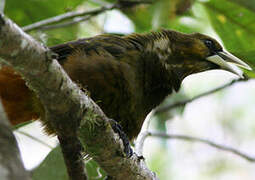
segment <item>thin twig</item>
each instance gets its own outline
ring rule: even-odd
[[[28,120],[30,121],[23,122],[16,125],[12,127],[12,130],[16,130],[31,123],[35,120]]]
[[[89,0],[90,3],[93,3],[98,5],[103,6],[111,4],[112,3],[106,2],[103,0]]]
[[[138,156],[143,156],[143,150],[144,142],[148,135],[148,133],[147,133],[149,128],[150,122],[151,119],[154,113],[154,110],[150,112],[147,116],[144,122],[141,130],[137,137],[136,141],[135,142],[135,151]]]
[[[225,151],[230,152],[247,160],[247,161],[254,162],[255,162],[255,157],[251,157],[251,156],[236,149],[232,147],[226,146],[212,141],[202,138],[195,137],[184,135],[178,135],[168,134],[156,132],[147,132],[148,135],[147,136],[164,138],[173,139],[183,140],[193,142],[198,142],[203,143],[218,149]]]
[[[155,110],[155,114],[162,113],[181,106],[184,106],[189,103],[205,96],[209,95],[226,88],[229,87],[234,84],[238,82],[245,81],[247,81],[247,79],[235,79],[230,82],[226,84],[216,88],[203,93],[196,96],[192,98],[182,101],[178,102],[168,105],[167,105],[163,107],[161,107]]]
[[[102,7],[94,9],[95,10],[84,11],[76,12],[78,11],[73,11],[63,14],[50,18],[31,24],[23,27],[22,29],[27,32],[38,29],[51,29],[56,28],[63,27],[77,23],[83,21],[90,19],[92,17],[107,11],[115,9],[121,9],[125,8],[132,7],[139,4],[148,4],[152,3],[152,1],[146,0],[137,0],[135,1],[121,1],[114,4],[102,6]],[[49,24],[55,24],[64,21],[69,20],[67,19],[72,19],[72,20],[62,24],[52,25]],[[77,17],[81,17],[79,18],[77,20]]]
[[[143,154],[143,149],[145,140],[149,135],[149,133],[145,131],[146,132],[140,132],[135,143],[135,151],[138,156],[142,156]]]
[[[55,24],[51,25],[43,26],[39,29],[44,30],[54,29],[66,27],[80,22],[83,21],[85,21],[89,19],[95,15],[90,15],[88,16],[82,17],[78,17],[74,18],[71,20],[63,23]]]
[[[118,0],[118,4],[120,5],[120,8],[124,8],[131,7],[135,6],[139,4],[152,4],[153,2],[153,0]]]
[[[116,4],[112,4],[114,5],[100,7],[93,10],[77,12],[78,11],[73,11],[63,14],[50,18],[34,23],[27,26],[24,26],[22,29],[27,32],[32,31],[30,30],[35,30],[47,25],[55,23],[58,23],[65,20],[71,19],[76,17],[80,17],[90,15],[96,15],[103,12],[110,10],[111,10],[118,7]]]
[[[25,136],[26,136],[31,139],[47,147],[51,149],[52,149],[55,148],[41,140],[40,139],[33,136],[25,132],[20,130],[16,130],[16,132],[17,132]]]

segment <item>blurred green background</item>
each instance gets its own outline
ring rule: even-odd
[[[135,32],[141,33],[162,28],[173,29],[187,33],[198,32],[208,34],[219,40],[227,50],[244,60],[255,69],[255,0],[155,0],[150,4],[142,4],[127,8],[117,9],[101,13],[85,21],[60,28],[29,30],[30,35],[49,46],[84,37],[89,37],[104,33],[112,33],[125,34]],[[238,83],[222,91],[195,101],[185,106],[151,118],[150,130],[176,134],[181,134],[205,138],[234,147],[255,156],[255,123],[254,119],[255,111],[255,83],[253,79],[246,82]],[[184,179],[191,180],[224,180],[228,179],[235,180],[243,179],[247,180],[255,179],[255,167],[252,163],[230,153],[220,151],[202,144],[170,139],[148,138],[145,143],[144,150],[144,155],[149,166],[155,172],[161,180],[180,180]],[[36,122],[20,128],[16,133],[22,153],[23,159],[27,168],[33,170],[33,179],[63,179],[67,179],[60,151],[56,147],[56,139],[47,137],[38,131],[40,124]],[[23,1],[17,0],[6,0],[4,13],[21,27],[55,16],[72,11],[82,11],[95,9],[113,4],[116,0],[27,0]],[[211,89],[222,85],[238,77],[229,73],[217,70],[193,75],[185,79],[180,92],[166,99],[163,105],[172,103],[189,98]],[[105,175],[93,160],[87,157],[87,169],[91,179],[103,179]],[[245,71],[251,77],[255,77],[255,73],[251,71]],[[38,140],[32,139],[20,131],[30,134]],[[38,139],[50,145],[42,144]]]

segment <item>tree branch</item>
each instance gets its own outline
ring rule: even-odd
[[[148,133],[149,126],[150,124],[151,118],[154,114],[154,110],[152,110],[147,116],[144,122],[143,123],[142,128],[136,139],[135,144],[135,151],[138,156],[143,156],[143,148],[145,139],[147,138],[149,134]]]
[[[17,144],[16,140],[13,134],[8,121],[3,110],[2,104],[0,101],[0,154],[0,174],[1,180],[16,180],[20,179],[24,180],[28,180],[32,179],[30,178],[28,173],[25,169],[21,160],[20,153]]]
[[[156,132],[152,132],[146,131],[148,132],[144,132],[143,136],[144,136],[143,140],[145,140],[145,138],[151,136],[151,137],[155,137],[171,139],[175,139],[182,140],[186,141],[203,143],[223,151],[230,152],[240,157],[245,159],[250,162],[255,162],[255,157],[253,157],[236,149],[232,147],[226,146],[212,141],[202,138],[195,137],[184,135],[178,135],[168,134]]]
[[[42,26],[40,29],[41,30],[45,30],[54,29],[66,27],[71,25],[79,23],[79,22],[88,20],[94,16],[95,15],[89,15],[87,16],[81,17],[77,17],[65,22],[51,25]]]
[[[30,31],[39,29],[43,30],[57,28],[63,27],[78,23],[78,22],[85,21],[91,18],[92,17],[107,11],[115,9],[119,9],[131,7],[135,5],[152,3],[152,1],[146,0],[138,0],[134,1],[120,1],[114,4],[110,5],[106,5],[99,8],[93,9],[95,10],[84,11],[76,12],[78,11],[73,11],[60,15],[50,18],[22,27],[23,31],[29,32]],[[71,20],[63,23],[59,23],[65,21],[67,20]],[[55,24],[56,25],[51,25],[51,24]]]
[[[50,24],[57,23],[70,19],[77,17],[88,16],[94,16],[103,12],[117,8],[117,6],[116,4],[112,4],[114,5],[105,6],[98,8],[97,8],[93,10],[77,12],[79,11],[73,11],[63,14],[50,18],[34,23],[30,25],[24,26],[22,29],[27,32],[38,29],[43,29],[42,27]]]
[[[73,83],[56,60],[52,59],[53,55],[43,46],[26,34],[15,24],[0,14],[0,57],[14,67],[25,79],[29,87],[36,92],[45,108],[45,115],[46,123],[51,126],[60,137],[78,137],[83,146],[84,150],[92,156],[108,174],[116,179],[137,180],[157,179],[154,173],[148,170],[144,162],[139,160],[135,155],[130,158],[123,158],[123,145],[117,134],[113,132],[108,119],[97,105],[87,96],[81,91],[77,85]]]
[[[58,136],[58,138],[66,166],[69,177],[70,180],[86,180],[88,179],[86,175],[85,168],[85,163],[84,165],[82,154],[83,148],[81,144],[81,143],[77,137],[68,137]]]
[[[172,109],[182,106],[184,106],[189,103],[205,96],[212,94],[216,92],[224,89],[231,86],[236,83],[239,82],[243,81],[247,81],[248,80],[247,78],[243,79],[239,78],[241,79],[235,79],[226,84],[216,88],[203,93],[198,95],[194,97],[183,101],[177,102],[172,104],[157,108],[155,111],[155,114],[163,113]]]

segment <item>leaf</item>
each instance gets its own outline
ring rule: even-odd
[[[52,150],[44,160],[37,168],[33,170],[32,175],[32,179],[35,180],[68,180],[68,177],[61,150],[59,146]],[[86,171],[89,179],[93,179],[102,180],[105,178],[106,174],[98,165],[93,159],[92,159],[87,162],[86,163]]]
[[[123,10],[124,13],[131,19],[135,26],[136,32],[144,32],[150,30],[148,29],[152,29],[152,22],[151,24],[152,18],[152,14],[154,13],[149,13],[153,11],[152,6],[146,5],[141,5],[131,9]]]
[[[9,0],[7,1],[6,2],[5,13],[13,20],[18,24],[21,26],[27,25],[40,20],[61,14],[74,9],[83,2],[85,1],[81,0],[75,0],[77,1],[68,0],[64,1],[60,0],[26,0],[22,1],[14,0]]]
[[[241,0],[237,3],[238,0],[212,0],[203,4],[206,9],[208,13],[213,27],[222,40],[226,48],[231,52],[235,54],[239,54],[242,52],[251,52],[255,50],[255,12],[250,10],[244,6],[240,6]],[[246,56],[242,53],[245,60],[255,69],[255,58],[251,56],[246,55]],[[255,6],[250,6],[253,8]],[[250,74],[251,76],[251,71]]]
[[[45,159],[40,165],[40,166],[35,169],[32,174],[32,179],[35,180],[46,180],[44,179],[50,180],[54,180],[59,179],[64,180],[68,180],[68,178],[66,168],[64,164],[64,161],[60,147],[57,147],[51,151]]]
[[[162,0],[158,1],[154,1],[151,5],[141,5],[129,10],[124,10],[124,12],[134,23],[136,28],[136,32],[147,32],[151,30],[156,30],[161,28],[172,29],[182,32],[186,33],[199,32],[204,28],[207,23],[204,18],[200,18],[206,13],[201,11],[201,8],[197,7],[199,3],[195,3],[191,0],[171,0],[173,1],[167,0]],[[194,8],[195,6],[195,10],[193,10]],[[193,12],[196,11],[196,13]]]
[[[90,161],[86,163],[86,171],[89,178],[89,179],[104,180],[106,176],[106,174],[103,170],[103,169],[100,168],[97,162],[92,159]]]
[[[61,0],[42,0],[44,1],[36,0],[27,0],[23,1],[11,0],[6,1],[6,6],[5,11],[8,16],[16,23],[21,26],[23,26],[42,20],[58,15],[65,13],[68,11],[74,10],[77,6],[82,5],[80,4],[85,2],[81,0],[72,1],[72,0],[63,1]],[[33,31],[29,33],[36,39],[48,45],[53,45],[73,40],[77,38],[77,33],[79,28],[78,24],[62,28],[55,29],[43,31],[44,32],[38,31]]]
[[[255,11],[255,1],[253,0],[228,0],[233,2],[235,2],[233,3],[239,4],[239,5],[251,10],[251,11]]]
[[[147,5],[143,4],[127,10],[122,11],[134,22],[136,28],[136,32],[143,32],[154,29],[158,29],[164,27],[164,28],[168,27],[169,22],[170,22],[175,19],[176,15],[175,9],[178,1],[176,0],[168,1],[170,0],[162,0],[158,1],[153,1],[153,3],[149,5]]]
[[[77,39],[78,36],[77,33],[79,30],[79,24],[75,24],[67,27],[54,29],[53,29],[45,31],[44,33],[46,33],[48,38],[47,41],[47,45],[50,46],[63,43]]]

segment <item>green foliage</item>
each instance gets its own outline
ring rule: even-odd
[[[254,55],[255,39],[255,22],[255,11],[251,11],[255,8],[255,2],[253,1],[231,0],[233,1],[225,0],[212,0],[203,4],[208,12],[210,17],[211,23],[215,30],[222,40],[224,44],[227,49],[235,54],[239,54],[255,68],[255,58],[250,55]]]
[[[5,13],[14,21],[21,26],[24,26],[47,18],[61,14],[71,10],[73,10],[85,0],[74,0],[76,1],[68,0],[63,1],[61,0],[27,0],[23,1],[15,0],[9,0],[7,1],[6,2]]]
[[[7,0],[5,10],[6,15],[10,18],[21,27],[49,18],[71,11],[76,10],[77,6],[83,6],[84,0],[75,0],[77,1],[68,0],[64,1],[60,0],[28,0],[24,1],[12,0]],[[78,25],[73,25],[63,28],[51,29],[43,32],[39,31],[33,32],[30,34],[38,40],[43,42],[50,46],[53,45],[77,39]]]
[[[252,11],[255,11],[255,1],[251,0],[230,0],[240,6],[242,6]]]
[[[44,160],[37,168],[33,170],[32,175],[32,179],[35,180],[68,180],[67,172],[65,166],[64,161],[60,147],[58,146],[52,150]],[[100,169],[98,165],[95,161],[91,160],[90,160],[86,162],[86,169],[87,175],[89,179],[93,179],[102,180],[106,176],[105,172],[101,169]]]
[[[175,24],[175,16],[176,18],[174,11],[175,11],[175,7],[177,0],[173,0],[171,1],[167,0],[163,0],[157,1],[153,0],[153,5],[142,5],[128,10],[124,10],[124,13],[132,20],[135,25],[136,31],[138,32],[142,32],[154,29],[165,28],[169,28],[169,23],[170,25],[173,21]]]
[[[174,173],[171,173],[171,166],[169,166],[169,164],[171,160],[167,151],[166,152],[166,148],[158,147],[157,146],[157,151],[153,154],[151,156],[150,160],[147,161],[147,162],[149,166],[152,171],[157,172],[157,177],[161,180],[168,179],[172,179],[170,175]]]
[[[64,162],[64,161],[60,147],[57,147],[51,151],[42,163],[34,170],[33,171],[32,176],[33,180],[46,180],[44,179],[50,180],[54,180],[59,179],[64,180],[68,180],[68,178],[66,168]]]

